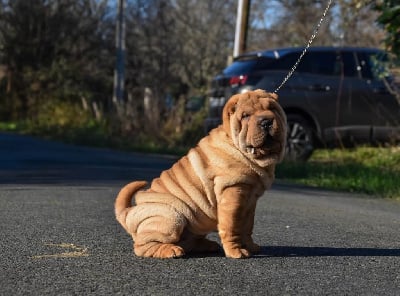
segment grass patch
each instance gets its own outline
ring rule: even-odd
[[[276,173],[276,178],[287,180],[295,183],[330,189],[369,194],[379,197],[392,198],[400,199],[400,147],[384,148],[378,148],[360,147],[352,149],[317,150],[309,161],[305,163],[283,163],[278,166]]]
[[[19,125],[18,127],[17,123],[0,122],[0,131],[4,131],[11,132],[18,131],[19,129]]]

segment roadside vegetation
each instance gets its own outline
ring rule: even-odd
[[[400,199],[400,147],[360,147],[351,149],[324,149],[316,150],[308,162],[284,162],[278,165],[275,178],[293,183],[329,189],[364,194],[374,197]],[[185,154],[189,148],[193,146],[202,135],[201,124],[195,124],[182,133],[182,137],[176,140],[162,141],[155,142],[151,137],[146,138],[142,134],[139,141],[133,137],[122,137],[110,134],[105,123],[88,120],[80,125],[72,122],[68,125],[60,125],[56,123],[52,125],[34,124],[28,122],[20,123],[0,123],[0,131],[15,132],[34,135],[49,139],[57,140],[69,143],[101,147],[106,147],[130,151],[170,154],[179,156]],[[182,143],[185,133],[187,141],[188,145]],[[201,122],[202,116],[198,116],[197,123]]]
[[[340,190],[349,192],[362,193],[378,197],[391,198],[400,199],[400,147],[360,147],[352,149],[330,149],[316,150],[309,161],[305,163],[283,163],[278,166],[276,174],[276,178],[300,184],[336,190]]]

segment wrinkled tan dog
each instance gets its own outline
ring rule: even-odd
[[[259,251],[259,247],[251,238],[257,199],[270,187],[274,178],[275,165],[283,158],[286,138],[286,116],[277,101],[277,95],[259,90],[232,96],[223,109],[223,124],[213,130],[182,158],[168,170],[162,172],[161,176],[153,180],[149,189],[138,191],[147,184],[143,181],[133,182],[123,187],[115,201],[115,213],[117,219],[134,240],[134,251],[137,256],[164,258],[180,257],[190,252],[207,252],[216,251],[220,245],[205,238],[208,233],[218,230],[226,257],[235,258],[246,258]],[[135,194],[136,206],[131,206],[131,198]]]

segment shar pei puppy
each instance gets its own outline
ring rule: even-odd
[[[152,181],[150,188],[142,189],[148,184],[144,181],[135,181],[122,188],[115,201],[115,212],[116,218],[126,231],[132,236],[134,243],[134,253],[138,256],[162,258],[181,257],[190,252],[211,252],[219,250],[219,244],[206,238],[207,233],[218,231],[225,255],[232,258],[246,258],[258,252],[260,247],[253,242],[252,235],[256,204],[257,200],[271,185],[274,179],[275,165],[283,159],[286,136],[286,118],[284,112],[279,104],[277,95],[260,90],[243,93],[230,97],[223,110],[223,123],[214,129],[183,157],[169,169],[162,172],[160,176]],[[131,205],[132,196],[135,196],[135,206]]]

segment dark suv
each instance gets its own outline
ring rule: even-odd
[[[310,47],[292,76],[278,92],[279,100],[287,115],[288,129],[286,160],[307,160],[316,147],[340,146],[344,147],[357,144],[398,143],[400,139],[400,99],[399,85],[388,70],[389,57],[385,52],[377,49],[367,48],[335,47]],[[209,115],[205,122],[206,132],[220,124],[222,109],[226,101],[231,95],[259,88],[272,92],[278,87],[298,59],[304,48],[284,48],[246,54],[238,57],[220,74],[213,79],[209,99]]]

